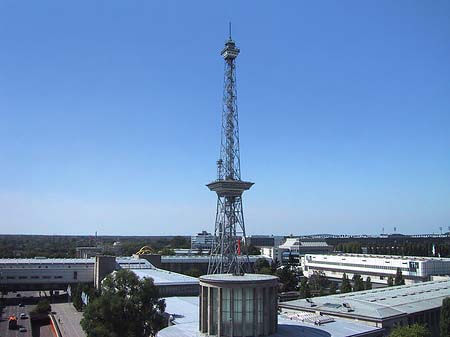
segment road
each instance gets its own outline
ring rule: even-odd
[[[22,297],[17,297],[17,294],[11,293],[4,297],[4,307],[1,314],[0,331],[0,336],[5,337],[32,337],[31,322],[29,316],[29,312],[32,306],[25,303],[25,307],[19,307],[18,304],[24,302]],[[19,332],[19,329],[13,330],[9,330],[8,325],[8,319],[11,315],[15,315],[17,318],[19,327],[22,326],[28,330],[25,332]],[[25,313],[27,317],[26,319],[20,319],[20,313]],[[31,294],[27,294],[28,297]]]
[[[63,337],[86,337],[86,335],[80,326],[80,322],[83,314],[79,312],[73,307],[72,303],[56,303],[52,305],[52,311],[56,313],[54,316],[55,317]]]

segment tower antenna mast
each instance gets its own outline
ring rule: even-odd
[[[225,61],[225,67],[222,114],[221,143],[220,158],[217,163],[217,180],[206,186],[217,194],[217,206],[215,223],[214,242],[209,261],[208,274],[217,274],[228,273],[239,275],[249,271],[249,260],[247,254],[241,255],[241,242],[243,243],[246,235],[244,221],[242,198],[243,192],[251,188],[253,182],[242,181],[240,169],[240,156],[237,99],[236,78],[235,61],[240,51],[231,37],[231,21],[229,27],[229,38],[226,42],[221,54]]]

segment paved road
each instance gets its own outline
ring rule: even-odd
[[[25,307],[19,307],[18,304],[22,302],[22,298],[16,297],[16,294],[12,293],[5,297],[6,300],[4,302],[5,307],[3,309],[1,314],[0,331],[0,336],[9,337],[32,337],[31,322],[29,318],[30,305],[25,305]],[[15,315],[18,319],[18,325],[26,328],[28,330],[25,332],[19,332],[18,328],[17,330],[9,330],[8,325],[8,319],[10,315]],[[20,314],[25,313],[28,317],[25,319],[20,319]]]
[[[86,335],[80,326],[80,322],[83,314],[79,312],[73,307],[72,303],[59,303],[57,304],[52,304],[52,311],[57,312],[54,316],[57,322],[64,337],[86,337]]]

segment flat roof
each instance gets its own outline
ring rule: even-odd
[[[450,261],[450,258],[430,257],[411,256],[391,255],[385,255],[367,254],[363,254],[341,253],[320,254],[312,253],[308,253],[305,255],[326,256],[335,256],[356,257],[367,258],[390,259],[401,260],[424,261],[446,261],[446,262]]]
[[[356,337],[364,334],[378,331],[382,333],[382,329],[349,321],[336,319],[324,324],[317,326],[312,323],[308,323],[293,319],[282,312],[278,317],[278,332],[270,336],[279,337],[291,337],[295,336],[312,337]],[[172,297],[165,298],[166,304],[166,313],[170,314],[173,318],[172,323],[175,324],[159,331],[158,337],[200,337],[205,336],[199,332],[199,297]]]
[[[198,327],[199,317],[199,296],[188,296],[186,297],[170,297],[164,298],[166,305],[165,312],[171,316],[172,322],[174,324],[178,324],[195,323]]]
[[[242,275],[224,274],[212,274],[210,275],[206,275],[200,276],[200,281],[211,282],[229,282],[233,283],[252,282],[257,282],[274,281],[278,280],[278,277],[270,275],[260,274],[246,274]]]
[[[172,272],[165,270],[155,268],[143,269],[132,269],[134,268],[128,270],[130,270],[136,274],[140,278],[153,278],[155,285],[161,286],[168,285],[198,285],[199,281],[197,278],[193,277]]]
[[[165,255],[161,256],[161,262],[164,263],[175,262],[188,263],[194,263],[199,262],[208,263],[210,258],[210,255]],[[266,259],[271,261],[273,259],[269,257],[264,255],[249,255],[249,261],[254,263],[257,259],[262,258]],[[241,260],[245,258],[245,256],[241,256]]]
[[[3,265],[24,264],[93,264],[96,260],[93,258],[84,259],[78,258],[7,258],[5,259],[0,259],[0,265],[5,264]]]
[[[363,318],[367,320],[380,321],[423,311],[439,308],[442,304],[442,300],[450,295],[450,280],[441,280],[419,283],[410,285],[390,287],[350,293],[318,297],[315,297],[308,300],[304,299],[289,301],[280,303],[279,306],[283,308],[298,311],[316,312],[317,311],[334,316],[338,316],[356,318]]]

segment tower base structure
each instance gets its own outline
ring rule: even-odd
[[[215,274],[200,276],[200,315],[199,328],[200,332],[212,336],[222,337],[229,336],[237,337],[262,336],[268,336],[277,332],[278,317],[277,312],[278,278],[270,275],[254,274],[237,275],[227,274]]]

